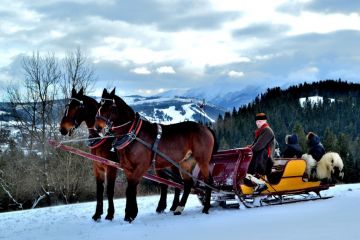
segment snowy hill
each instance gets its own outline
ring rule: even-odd
[[[157,122],[165,124],[168,124],[186,121],[209,122],[214,123],[217,119],[219,115],[224,115],[225,109],[212,104],[207,104],[203,105],[202,101],[193,98],[181,97],[134,97],[125,97],[124,99],[128,104],[132,106],[134,110],[138,112],[149,120],[153,122]]]
[[[232,110],[233,107],[237,108],[254,100],[254,98],[259,94],[266,90],[260,87],[248,86],[242,89],[240,85],[238,89],[229,89],[225,86],[218,87],[210,86],[205,86],[202,88],[193,89],[185,90],[177,90],[179,91],[172,90],[156,95],[162,97],[168,97],[183,96],[189,98],[204,99],[208,102],[217,106],[220,106],[228,110]]]
[[[43,239],[66,240],[75,239],[79,240],[120,239],[144,240],[149,239],[165,240],[190,239],[286,239],[294,240],[315,239],[337,240],[342,239],[360,240],[359,221],[360,184],[352,184],[350,185],[340,185],[323,192],[324,195],[334,195],[331,199],[252,209],[245,209],[242,205],[239,209],[230,209],[212,208],[209,215],[202,214],[200,204],[196,196],[191,195],[183,215],[175,216],[169,212],[159,215],[154,212],[159,196],[142,197],[138,198],[139,214],[136,220],[131,224],[123,221],[124,211],[124,199],[120,199],[115,202],[116,211],[115,218],[112,222],[102,220],[97,223],[91,219],[95,206],[95,202],[6,213],[0,213],[0,239],[13,240],[39,240]],[[169,195],[168,202],[168,207],[172,199]]]

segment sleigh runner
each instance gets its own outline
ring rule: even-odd
[[[239,208],[241,203],[248,208],[297,202],[330,198],[332,196],[321,196],[320,192],[334,186],[333,184],[324,184],[319,181],[308,181],[304,176],[306,168],[306,161],[302,159],[275,159],[275,163],[272,173],[269,178],[263,177],[268,186],[267,190],[258,195],[253,195],[253,186],[245,180],[246,173],[252,157],[252,152],[250,148],[235,148],[237,149],[223,150],[219,151],[213,155],[210,164],[210,172],[213,178],[213,184],[212,205],[218,205],[225,208]],[[115,162],[51,140],[49,142],[52,146],[97,162],[122,170],[120,164]],[[201,203],[205,196],[205,187],[201,176],[199,167],[196,165],[192,173],[195,184],[192,192],[197,195]],[[169,180],[150,173],[146,173],[143,178],[159,183],[164,184],[174,188],[183,189],[182,183]]]

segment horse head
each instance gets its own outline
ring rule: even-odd
[[[84,95],[84,91],[82,87],[77,93],[73,87],[70,99],[70,102],[66,106],[64,114],[60,124],[60,131],[62,135],[67,135],[71,136],[76,128],[84,121],[90,121],[90,123],[86,125],[91,125],[91,121],[95,121],[93,119],[95,115],[98,106],[97,101],[93,99]],[[90,119],[91,113],[94,113]]]
[[[96,116],[95,127],[98,132],[105,131],[105,134],[110,131],[110,132],[115,128],[121,131],[120,127],[126,125],[133,120],[135,114],[133,110],[119,97],[115,93],[115,87],[110,93],[104,88],[101,100],[101,105],[97,112]]]

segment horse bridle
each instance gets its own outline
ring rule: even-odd
[[[114,129],[123,127],[132,122],[133,121],[129,121],[123,124],[117,126],[113,126],[113,121],[111,121],[112,112],[113,112],[111,108],[110,111],[110,116],[107,118],[101,115],[101,109],[103,105],[104,105],[106,101],[110,101],[113,103],[111,107],[112,108],[116,108],[115,100],[113,99],[106,98],[102,98],[100,102],[101,104],[100,108],[98,110],[96,115],[96,119],[100,119],[104,121],[106,125],[106,126],[104,129],[105,133],[110,133],[110,131]]]
[[[77,118],[80,113],[80,111],[85,108],[83,100],[78,99],[73,97],[69,98],[70,101],[71,102],[66,105],[65,113],[65,117],[69,118],[68,115],[70,105],[72,100],[74,100],[80,103],[81,104],[77,107],[81,110],[78,111],[76,111],[76,113],[71,119],[74,124],[74,128],[76,129],[80,124],[77,120]]]

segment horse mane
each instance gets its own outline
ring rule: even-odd
[[[100,106],[100,103],[99,103],[93,98],[86,95],[82,95],[83,99],[90,102],[93,102],[97,108]]]
[[[129,117],[134,117],[135,113],[133,109],[120,97],[116,95],[114,95],[114,98],[115,102],[118,107],[119,108],[123,108],[121,109],[125,110]]]

